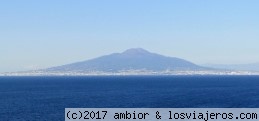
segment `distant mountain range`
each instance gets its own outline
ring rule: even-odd
[[[199,66],[193,63],[186,60],[174,57],[169,57],[149,52],[146,50],[139,48],[132,48],[134,49],[129,49],[121,53],[115,53],[108,55],[103,56],[93,59],[80,62],[54,67],[46,69],[43,71],[52,72],[114,72],[118,72],[131,70],[154,71],[164,71],[168,70],[173,71],[187,71],[206,70],[210,70],[210,68]]]
[[[210,65],[210,64],[202,66],[197,65],[189,61],[180,58],[164,56],[159,54],[149,52],[146,50],[139,48],[132,48],[134,49],[129,49],[121,53],[115,53],[80,62],[72,63],[70,64],[43,69],[30,71],[4,73],[0,73],[0,76],[54,76],[84,76],[91,75],[89,76],[96,75],[259,75],[259,64],[235,65]]]
[[[233,64],[229,65],[223,64],[205,64],[204,66],[213,68],[224,69],[232,70],[243,71],[259,71],[259,63],[253,63],[249,64]]]

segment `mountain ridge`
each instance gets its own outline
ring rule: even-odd
[[[174,70],[180,71],[189,70],[204,70],[209,68],[199,66],[189,61],[179,58],[174,57],[170,57],[154,53],[152,53],[144,49],[140,48],[132,48],[120,53],[114,53],[107,55],[102,56],[88,60],[69,64],[50,68],[49,68],[44,71],[64,71],[85,72],[99,71],[104,72],[118,72],[128,70],[144,70],[155,71]]]
[[[118,75],[176,75],[259,75],[259,71],[257,72],[246,71],[242,71],[227,69],[220,69],[207,66],[200,66],[193,63],[189,61],[179,58],[166,56],[155,53],[150,52],[141,48],[132,48],[134,49],[129,49],[120,53],[114,53],[98,57],[92,59],[54,67],[43,69],[35,70],[20,72],[0,73],[0,76],[95,76]]]
[[[214,68],[230,70],[243,71],[259,71],[259,63],[252,63],[248,64],[204,64],[204,66]]]

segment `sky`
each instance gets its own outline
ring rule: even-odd
[[[122,52],[130,48],[141,48],[167,56],[183,58],[197,64],[242,64],[259,62],[259,11],[259,0],[36,0],[8,0],[0,2],[0,72],[20,71],[27,70],[51,67],[86,60],[116,52]]]

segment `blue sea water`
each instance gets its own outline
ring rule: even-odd
[[[83,77],[0,77],[0,121],[60,121],[64,120],[64,116],[65,108],[138,108],[142,107],[149,108],[245,108],[259,108],[259,76],[99,76]]]

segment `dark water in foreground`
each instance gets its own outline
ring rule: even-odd
[[[131,108],[135,107],[158,108],[230,108],[239,108],[243,107],[250,108],[259,108],[259,76],[124,76],[120,77],[116,76],[104,76],[102,77],[0,77],[0,120],[7,121],[30,121],[44,120],[49,121],[60,121],[64,120],[64,116],[65,108],[125,108],[123,107]]]

